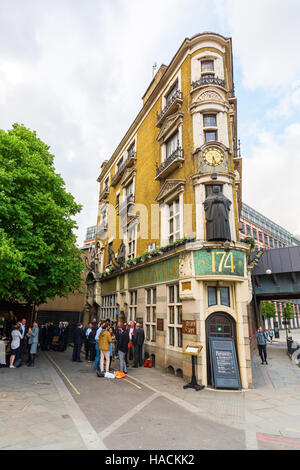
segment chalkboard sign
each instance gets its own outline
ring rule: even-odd
[[[209,337],[209,345],[213,386],[217,388],[241,389],[241,384],[236,352],[234,341],[230,338]]]

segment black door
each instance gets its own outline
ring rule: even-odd
[[[206,321],[206,339],[207,361],[207,379],[208,385],[212,385],[211,374],[211,368],[209,348],[209,337],[211,336],[215,337],[232,338],[236,346],[236,327],[235,320],[229,315],[223,312],[216,312],[209,316]]]

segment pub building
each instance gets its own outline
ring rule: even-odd
[[[87,277],[87,308],[93,318],[126,321],[134,320],[142,323],[145,333],[145,350],[153,360],[156,367],[169,371],[190,381],[192,373],[191,357],[183,352],[188,345],[203,346],[196,360],[196,376],[199,383],[208,386],[215,386],[212,368],[220,366],[219,374],[229,375],[233,362],[214,365],[210,338],[229,339],[231,351],[236,355],[237,371],[242,389],[247,389],[252,383],[248,309],[252,294],[250,269],[248,265],[250,250],[249,245],[239,241],[239,222],[241,207],[242,163],[237,144],[237,101],[234,91],[231,39],[214,33],[204,33],[185,39],[168,66],[161,65],[144,95],[142,108],[109,160],[104,161],[98,181],[100,186],[95,246],[91,249],[92,267]]]

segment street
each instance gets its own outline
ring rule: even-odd
[[[197,392],[183,389],[183,380],[155,369],[129,369],[126,379],[112,380],[97,377],[92,370],[92,364],[85,361],[79,364],[71,362],[71,348],[66,353],[40,352],[35,368],[22,367],[16,370],[0,369],[0,449],[76,449],[81,450],[104,449],[135,450],[168,449],[172,450],[265,449],[300,449],[300,370],[286,355],[284,340],[268,346],[269,366],[262,366],[258,357],[254,356],[253,371],[255,381],[254,388],[246,391],[219,391],[208,389]],[[118,367],[118,360],[112,365]]]

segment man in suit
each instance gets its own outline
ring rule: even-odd
[[[73,337],[74,344],[72,360],[74,362],[82,362],[80,358],[80,354],[83,340],[83,333],[82,328],[83,326],[81,322],[77,327],[74,332],[74,339]]]
[[[142,354],[145,337],[143,328],[141,328],[139,323],[136,324],[135,334],[133,335],[134,353],[134,366],[132,367],[136,368],[139,366],[143,367],[143,354]]]
[[[21,358],[22,349],[25,341],[25,336],[26,324],[26,320],[27,319],[23,318],[20,323],[21,325],[20,332],[22,336],[22,338],[20,341],[20,346],[17,352],[15,360],[16,361],[20,360]]]
[[[67,322],[65,322],[65,326],[63,332],[63,351],[65,351],[67,349],[69,336],[69,323]]]

